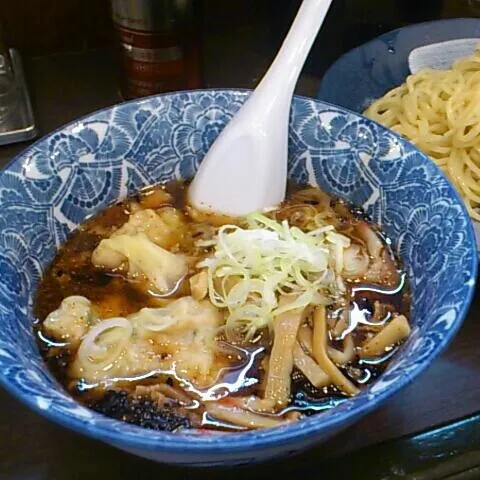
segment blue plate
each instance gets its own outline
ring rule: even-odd
[[[248,91],[211,90],[168,94],[129,102],[97,112],[63,127],[30,146],[0,173],[0,381],[6,389],[37,412],[68,428],[135,454],[159,461],[186,465],[215,466],[257,462],[273,457],[293,454],[329,438],[381,404],[419,375],[447,345],[461,324],[472,298],[477,267],[473,231],[464,205],[438,168],[410,144],[388,130],[361,116],[312,99],[294,98],[290,120],[289,177],[299,183],[310,183],[363,207],[394,241],[396,253],[404,260],[411,282],[412,296],[412,334],[380,378],[358,395],[325,412],[279,428],[230,434],[189,432],[175,434],[148,430],[103,416],[80,405],[65,391],[46,368],[35,342],[32,307],[35,292],[43,272],[69,234],[87,217],[146,185],[178,178],[190,179],[215,138],[248,97]]]
[[[454,19],[429,22],[417,24],[395,30],[382,35],[350,51],[341,57],[331,66],[323,77],[317,98],[361,113],[369,106],[372,101],[382,96],[388,91],[404,82],[409,73],[408,56],[413,49],[433,43],[464,38],[480,38],[480,19]]]
[[[317,97],[321,100],[345,107],[351,110],[361,113],[376,99],[380,98],[391,89],[403,83],[410,73],[408,63],[409,54],[416,48],[434,43],[465,38],[480,38],[480,19],[467,18],[435,21],[417,24],[391,31],[376,38],[350,51],[338,59],[328,70],[323,77]],[[476,236],[477,249],[480,257],[480,222],[473,222]]]

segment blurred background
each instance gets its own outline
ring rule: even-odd
[[[178,4],[187,5],[193,13],[179,36],[197,48],[199,74],[197,86],[252,87],[267,67],[280,43],[299,5],[301,0],[178,0]],[[29,59],[54,54],[69,53],[86,54],[100,50],[118,52],[118,37],[113,24],[111,3],[105,0],[24,0],[15,2],[1,2],[0,9],[4,40],[8,46],[17,48],[27,63]],[[324,26],[313,49],[300,84],[303,93],[314,95],[321,75],[339,55],[379,34],[406,24],[440,18],[480,16],[480,0],[335,0]],[[156,0],[160,12],[164,11],[168,21],[168,4],[176,2],[172,0]],[[107,63],[102,68],[117,68],[119,83],[122,75],[118,69],[121,61]],[[178,89],[178,84],[165,82],[163,90]],[[134,5],[138,0],[120,2]]]
[[[0,103],[8,101],[5,115],[0,115],[0,142],[5,160],[18,151],[24,143],[78,117],[126,99],[163,92],[196,88],[232,87],[254,88],[274,57],[302,0],[23,0],[18,1],[0,1],[0,80],[9,80],[0,84]],[[413,23],[444,18],[480,17],[480,0],[334,0],[297,85],[296,93],[315,97],[323,74],[334,61],[345,52],[387,31]],[[1,66],[12,52],[7,49],[13,49],[14,63],[24,64],[15,77],[20,86],[15,90]]]

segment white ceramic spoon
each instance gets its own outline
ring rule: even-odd
[[[472,54],[480,42],[480,38],[465,38],[437,43],[428,45],[414,49],[410,54],[408,59],[409,69],[413,74],[425,68],[442,69],[447,69],[451,67],[454,62],[458,59],[466,57]],[[475,232],[477,249],[480,253],[480,222],[472,221]]]
[[[236,216],[243,215],[278,205],[284,199],[287,176],[288,130],[289,115],[293,92],[299,75],[316,36],[323,22],[332,0],[304,0],[276,58],[256,89],[217,138],[203,160],[189,190],[189,201],[191,205],[201,210]]]

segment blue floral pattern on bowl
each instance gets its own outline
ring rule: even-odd
[[[459,328],[471,300],[476,272],[476,252],[471,224],[459,198],[438,169],[423,155],[393,133],[357,115],[327,104],[304,98],[294,98],[290,123],[290,177],[297,182],[313,184],[363,207],[394,241],[396,250],[405,262],[410,276],[413,295],[413,334],[382,377],[359,395],[326,412],[280,428],[234,434],[169,433],[149,431],[102,416],[79,405],[66,393],[45,368],[34,339],[32,309],[33,295],[42,273],[70,232],[88,216],[144,186],[177,178],[191,178],[212,142],[247,97],[249,92],[212,90],[163,95],[123,104],[97,112],[66,126],[35,143],[10,163],[0,176],[0,321],[2,332],[0,339],[0,380],[9,391],[38,412],[67,427],[141,456],[167,462],[194,465],[222,465],[248,463],[276,456],[292,454],[330,437],[373,409],[419,374],[441,351]]]

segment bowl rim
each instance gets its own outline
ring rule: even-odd
[[[122,449],[149,452],[174,453],[184,457],[190,454],[212,453],[212,449],[228,457],[229,452],[237,454],[251,452],[254,446],[264,450],[270,447],[280,447],[287,444],[306,443],[315,443],[315,440],[307,438],[314,436],[318,442],[323,432],[329,437],[330,430],[336,433],[363,417],[409,384],[415,378],[419,376],[446,347],[454,337],[464,320],[474,296],[477,271],[477,261],[473,227],[471,220],[468,224],[466,241],[472,251],[472,261],[469,271],[471,276],[464,282],[472,284],[450,328],[428,356],[428,360],[418,364],[380,393],[375,393],[371,401],[354,406],[341,416],[324,418],[320,415],[315,415],[289,425],[268,429],[216,435],[182,435],[173,433],[152,431],[135,425],[127,424],[119,420],[110,419],[113,425],[126,426],[133,432],[122,432],[113,428],[106,429],[101,425],[92,425],[80,416],[66,414],[50,408],[42,408],[31,393],[26,393],[0,372],[0,384],[13,396],[35,412],[61,426]],[[235,88],[211,88],[164,93],[117,103],[91,112],[62,125],[38,139],[12,158],[0,171],[0,176],[4,175],[12,165],[20,161],[38,144],[67,128],[74,126],[101,113],[107,112],[121,105],[149,103],[153,99],[185,94],[225,93],[230,94],[248,94],[252,90]],[[295,94],[294,98],[356,116],[378,125],[382,130],[386,130],[402,142],[410,143],[388,129],[352,110],[317,99]],[[466,209],[458,194],[440,169],[432,162],[438,174],[446,180],[451,194],[460,205],[464,216],[469,219]],[[357,396],[347,401],[354,401],[365,396],[367,392],[363,392]],[[430,162],[429,158],[410,144],[424,158]],[[106,417],[90,410],[93,416]],[[62,390],[61,385],[57,382],[58,390]]]

